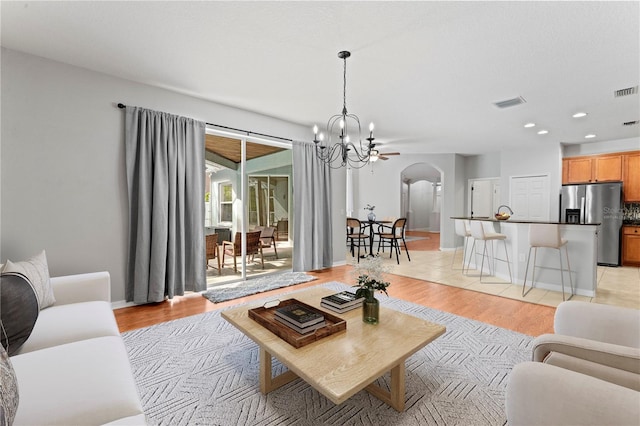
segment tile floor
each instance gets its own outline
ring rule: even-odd
[[[395,255],[393,259],[385,258],[385,263],[391,267],[391,273],[453,286],[514,299],[555,307],[563,300],[560,292],[534,288],[526,296],[522,298],[522,284],[511,284],[495,277],[483,277],[483,283],[479,279],[479,271],[471,269],[467,275],[463,275],[461,268],[461,250],[457,255],[452,270],[452,260],[453,252],[435,251],[415,251],[410,251],[411,263],[407,260],[405,252],[400,260],[400,265],[396,264]],[[640,267],[599,267],[597,271],[598,275],[597,290],[595,298],[576,295],[570,300],[575,300],[629,307],[640,309]]]

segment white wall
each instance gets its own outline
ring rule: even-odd
[[[501,204],[509,205],[510,187],[510,181],[512,177],[519,176],[534,176],[549,175],[549,181],[550,194],[549,215],[550,221],[557,221],[559,216],[559,198],[562,182],[562,170],[561,149],[560,144],[543,149],[537,148],[527,148],[515,150],[503,151],[501,165]]]
[[[498,177],[501,169],[501,153],[497,152],[494,153],[464,157],[465,163],[465,168],[467,179],[490,178]]]
[[[431,182],[424,180],[420,181],[414,182],[409,186],[411,194],[410,197],[410,229],[417,230],[428,230],[430,227],[430,217],[433,210],[433,187]]]
[[[127,250],[127,196],[124,151],[124,111],[115,106],[118,102],[195,118],[204,121],[298,140],[309,139],[309,130],[305,127],[269,117],[117,78],[2,48],[1,161],[0,194],[1,198],[0,259],[22,260],[46,248],[52,276],[102,270],[110,271],[112,281],[112,301],[124,300],[124,284]],[[344,186],[337,182],[332,193],[337,200],[344,200]],[[344,249],[334,254],[335,258],[344,258]]]
[[[370,166],[354,171],[354,176],[358,174],[358,179],[354,178],[354,216],[364,218],[366,213],[363,209],[368,203],[376,206],[375,212],[378,219],[387,216],[400,217],[401,211],[401,172],[412,164],[421,163],[429,164],[442,172],[442,208],[440,234],[441,240],[439,245],[443,248],[454,248],[454,229],[453,222],[450,217],[464,214],[464,198],[465,194],[464,183],[464,161],[462,156],[454,154],[412,154],[391,157],[386,161],[374,163],[372,174]]]
[[[588,143],[567,145],[563,146],[563,157],[571,157],[587,155],[605,154],[606,153],[631,151],[636,150],[640,150],[640,138],[628,138],[626,139],[622,139],[599,142],[594,142]]]

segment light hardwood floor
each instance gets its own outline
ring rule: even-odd
[[[555,308],[522,302],[402,276],[393,275],[388,277],[392,284],[388,290],[390,296],[498,326],[533,336],[552,332]],[[273,296],[296,289],[304,288],[332,281],[353,283],[352,266],[341,266],[309,273],[319,278],[314,281],[221,303],[214,304],[197,293],[193,293],[160,303],[118,309],[114,311],[121,332],[127,331],[175,319],[231,306],[241,303]]]

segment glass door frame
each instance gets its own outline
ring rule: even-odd
[[[246,236],[249,214],[249,204],[247,198],[249,196],[248,183],[248,177],[246,169],[246,146],[247,142],[255,143],[283,148],[292,150],[292,142],[268,139],[248,135],[231,131],[224,131],[210,126],[206,126],[205,133],[227,137],[240,140],[241,146],[240,177],[240,198],[242,205],[242,209],[240,217],[240,224],[239,229],[235,232],[241,232],[241,267],[242,275],[236,281],[245,281],[247,277],[246,258],[247,247],[246,244]],[[231,238],[233,242],[235,237],[232,234]],[[291,186],[291,181],[288,185]],[[291,199],[289,196],[289,203]]]

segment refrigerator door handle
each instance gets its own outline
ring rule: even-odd
[[[585,222],[586,224],[586,201],[585,197],[581,197],[580,206],[580,223],[584,224]]]

